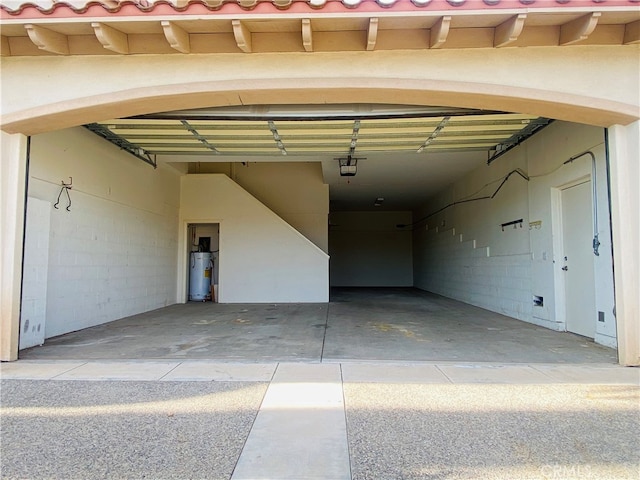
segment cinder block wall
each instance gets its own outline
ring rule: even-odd
[[[45,332],[47,338],[176,303],[177,226],[179,202],[179,175],[165,168],[153,168],[82,128],[78,127],[32,137],[29,186],[28,196],[48,203],[49,225],[42,221],[27,222],[27,239],[43,228],[48,228],[48,244],[40,248],[48,248],[46,290],[31,293],[31,301],[46,310]],[[70,182],[70,176],[73,182],[70,211],[65,193],[61,194],[58,209],[54,208],[63,181]],[[37,257],[26,253],[25,263],[35,269],[44,267],[32,264]]]
[[[465,241],[464,235],[458,234],[456,229],[443,230],[435,228],[420,237],[423,248],[418,251],[417,265],[427,266],[419,281],[431,292],[446,296],[521,320],[530,321],[532,314],[531,258],[529,254],[491,256],[489,247],[478,247],[475,240]]]
[[[596,310],[604,313],[604,321],[597,321],[595,341],[612,347],[616,345],[611,244],[608,209],[604,132],[601,128],[557,121],[489,165],[480,167],[443,190],[420,209],[414,212],[414,221],[429,215],[454,201],[490,195],[497,189],[502,178],[514,169],[519,169],[531,178],[528,182],[515,173],[493,199],[456,205],[428,218],[414,229],[414,280],[417,287],[519,319],[556,330],[566,330],[562,306],[563,292],[558,279],[558,270],[562,265],[557,241],[558,225],[553,226],[557,206],[553,200],[553,192],[565,185],[591,175],[591,159],[587,156],[563,166],[567,159],[586,150],[594,151],[597,161],[597,184],[600,255],[593,257],[596,282],[595,291]],[[523,219],[522,226],[501,228],[501,223]],[[544,297],[544,306],[534,306],[533,295]],[[529,228],[529,222],[539,222],[539,226]]]
[[[412,244],[411,230],[398,228],[397,224],[411,224],[411,211],[355,212],[332,212],[330,216],[331,229],[329,237],[330,269],[330,285],[338,287],[413,287]]]

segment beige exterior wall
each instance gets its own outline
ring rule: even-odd
[[[640,366],[640,281],[640,156],[640,121],[627,126],[614,126],[610,128],[612,204],[613,236],[616,290],[616,305],[618,320],[617,328],[620,364]]]
[[[23,253],[24,214],[25,202],[25,183],[27,160],[27,138],[20,134],[9,135],[2,131],[1,135],[0,154],[0,225],[1,229],[0,244],[0,361],[8,361],[17,359],[18,347],[22,274],[21,268]]]
[[[4,130],[11,133],[34,133],[106,119],[158,111],[221,105],[258,104],[354,103],[365,102],[439,105],[506,110],[602,126],[628,123],[638,118],[640,105],[637,73],[640,67],[639,45],[621,46],[587,46],[560,48],[531,47],[524,49],[427,50],[363,52],[257,54],[108,56],[100,57],[16,57],[3,58],[2,109]],[[47,71],[46,86],[41,73]]]

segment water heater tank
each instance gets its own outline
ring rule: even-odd
[[[189,300],[203,301],[209,299],[211,294],[210,290],[213,267],[212,253],[208,252],[191,252],[190,257],[190,273],[189,296]]]

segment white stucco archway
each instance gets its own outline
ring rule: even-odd
[[[315,53],[311,55],[296,53],[253,55],[240,54],[171,56],[164,55],[99,57],[22,57],[3,59],[2,129],[9,133],[33,134],[109,118],[186,108],[260,104],[384,103],[449,106],[505,110],[606,127],[615,124],[627,124],[637,119],[639,99],[637,75],[637,45],[609,47],[553,48],[528,47],[524,56],[519,49],[446,50]]]
[[[297,53],[252,55],[235,54],[174,56],[158,55],[119,57],[21,57],[3,59],[3,128],[2,204],[16,215],[3,214],[2,258],[22,258],[21,238],[23,226],[20,205],[24,197],[24,136],[106,119],[169,110],[203,107],[262,104],[380,103],[464,107],[519,112],[611,128],[614,247],[616,258],[625,258],[616,267],[616,297],[619,325],[620,357],[622,364],[633,365],[640,362],[638,289],[638,151],[639,109],[637,45],[609,47],[553,48],[528,48],[525,56],[519,49],[318,53],[311,55]],[[2,280],[2,360],[17,358],[17,323],[19,319],[19,287],[5,290],[4,285],[20,285],[19,265],[3,263]]]

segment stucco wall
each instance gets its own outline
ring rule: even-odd
[[[614,253],[616,264],[615,272],[618,345],[619,360],[622,365],[636,366],[640,365],[640,328],[639,324],[640,314],[640,284],[638,272],[640,272],[640,219],[640,191],[638,187],[640,176],[640,120],[626,127],[616,126],[608,129],[610,146],[610,179],[612,187],[612,213]]]
[[[154,112],[207,106],[265,104],[384,103],[436,105],[494,109],[499,105],[501,109],[596,125],[626,124],[638,118],[638,45],[606,46],[501,48],[497,49],[432,49],[364,52],[332,52],[298,53],[177,55],[3,57],[2,107],[4,131],[31,134],[100,120]],[[45,87],[41,72],[47,72]],[[24,92],[39,92],[35,95],[24,95]]]
[[[412,236],[410,231],[397,228],[397,224],[411,224],[411,212],[332,212],[331,217],[331,228],[329,236],[329,246],[331,258],[330,282],[332,286],[355,287],[413,287],[412,244]]]
[[[178,288],[182,292],[181,301],[185,299],[185,281],[186,235],[187,225],[191,223],[220,223],[219,281],[218,300],[222,303],[322,302],[328,301],[328,256],[320,249],[277,215],[227,176],[222,174],[185,175],[182,179],[180,210],[181,230],[181,263],[179,270]]]
[[[512,175],[494,199],[459,204],[431,217],[417,227],[414,233],[414,274],[417,287],[454,298],[523,320],[558,330],[565,330],[564,303],[561,266],[562,245],[558,241],[560,225],[557,216],[557,194],[562,187],[591,174],[591,160],[589,155],[563,166],[567,159],[586,150],[592,150],[597,160],[598,212],[600,255],[593,257],[596,286],[596,310],[604,313],[604,322],[596,322],[596,342],[615,347],[616,329],[614,310],[613,279],[608,204],[604,129],[561,122],[557,122],[487,166],[483,166],[445,189],[414,215],[417,220],[454,201],[492,194],[498,187],[502,178],[517,167],[531,177],[528,182],[516,174]],[[500,224],[523,218],[523,228],[508,227],[502,230]],[[544,307],[533,306],[533,295],[544,297]],[[529,228],[529,222],[541,221],[540,226]]]
[[[176,299],[175,283],[179,189],[179,176],[164,168],[155,169],[80,127],[32,137],[29,188],[29,196],[49,203],[47,287],[38,302],[46,305],[45,333],[47,338],[175,303]],[[63,192],[58,209],[53,208],[61,188],[60,181],[69,182],[73,178],[70,211],[65,210],[69,202]],[[27,238],[47,227],[46,222],[27,222]]]
[[[1,132],[0,137],[0,299],[0,361],[8,361],[17,359],[19,335],[20,305],[22,276],[25,193],[26,161],[28,146],[28,139],[22,135],[11,135]]]

